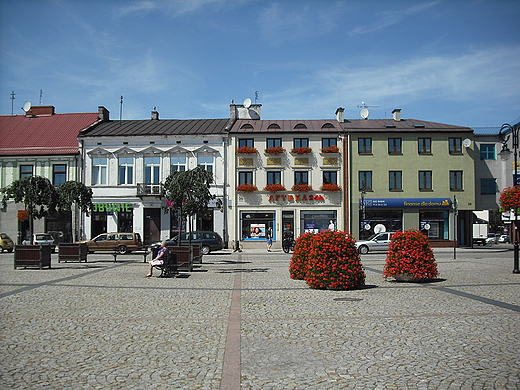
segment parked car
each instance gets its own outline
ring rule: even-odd
[[[358,250],[360,254],[366,254],[371,251],[386,251],[388,250],[392,235],[396,232],[381,232],[375,234],[367,239],[368,240],[357,241],[355,245]]]
[[[9,252],[12,252],[14,247],[14,243],[10,237],[5,233],[0,233],[0,246],[3,252],[5,250]]]
[[[486,243],[493,244],[497,244],[498,240],[497,242],[498,239],[495,233],[488,233],[488,235],[486,239]]]
[[[102,233],[88,241],[84,241],[87,245],[89,254],[98,251],[112,251],[116,250],[118,253],[123,254],[142,249],[143,245],[141,237],[139,233]]]
[[[510,243],[510,237],[507,235],[502,235],[498,238],[498,242],[501,243]]]
[[[195,244],[202,243],[202,254],[205,255],[212,251],[223,250],[223,241],[219,234],[215,232],[211,231],[194,231],[190,233],[181,233],[181,245],[185,245],[189,244],[190,240],[189,234],[191,237],[191,243]],[[177,244],[178,235],[176,235],[167,240],[167,246],[176,246]],[[161,243],[155,243],[150,247],[155,248],[160,247]]]
[[[21,243],[24,245],[50,245],[51,247],[51,251],[54,252],[56,247],[56,244],[54,239],[51,234],[47,233],[37,233],[32,235],[32,240],[25,240]]]

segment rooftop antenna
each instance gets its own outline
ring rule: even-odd
[[[361,108],[360,115],[363,119],[368,119],[368,117],[370,113],[368,109],[369,107],[373,107],[377,108],[380,106],[369,106],[364,103],[366,102],[361,102],[361,104],[356,106],[358,107],[356,108]]]
[[[255,91],[255,103],[256,105],[258,98],[259,100],[259,91]]]
[[[123,97],[121,94],[120,99],[120,119],[119,117],[120,122],[122,121],[122,117],[123,101]]]
[[[42,99],[43,91],[41,88],[40,91],[39,104],[41,107],[42,103]]]
[[[14,105],[15,93],[16,92],[12,91],[10,97],[10,98],[12,101],[12,112],[11,116],[14,116]]]

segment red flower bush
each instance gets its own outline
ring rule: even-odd
[[[517,211],[520,207],[520,186],[515,186],[513,187],[505,188],[500,196],[499,202],[501,207],[506,211],[513,210]]]
[[[299,148],[295,148],[291,149],[291,153],[296,154],[308,154],[312,153],[312,149],[309,147],[301,147]]]
[[[244,184],[236,186],[236,191],[239,192],[249,192],[249,193],[257,191],[258,189],[255,185],[251,184]]]
[[[238,147],[236,150],[236,154],[254,154],[258,152],[258,151],[256,148],[248,146],[241,146],[243,147]]]
[[[387,256],[384,268],[383,277],[387,278],[389,277],[404,276],[413,279],[421,279],[425,280],[437,277],[438,273],[432,249],[430,247],[427,237],[414,228],[409,230],[396,232],[392,237]]]
[[[285,191],[286,189],[283,185],[279,184],[270,184],[265,187],[264,190],[275,193],[276,192],[281,191]]]
[[[335,145],[331,145],[331,146],[324,148],[321,149],[321,152],[324,153],[339,153],[339,147]]]
[[[334,192],[341,191],[341,187],[334,183],[328,183],[330,184],[323,183],[323,184],[320,188],[320,190],[325,191],[329,191]]]
[[[324,231],[314,235],[311,242],[310,257],[306,267],[305,280],[311,288],[322,288],[341,289],[358,288],[364,286],[365,282],[365,275],[361,263],[360,256],[355,246],[355,240],[344,232],[338,231]]]
[[[289,268],[290,278],[298,280],[304,280],[309,259],[311,244],[314,234],[312,233],[304,233],[298,237],[295,244],[294,249]]]
[[[301,185],[293,185],[292,187],[292,191],[299,192],[307,192],[312,191],[312,186],[304,184],[299,184]]]
[[[285,152],[285,148],[284,148],[280,146],[275,146],[277,147],[271,147],[264,150],[266,154],[281,154]]]

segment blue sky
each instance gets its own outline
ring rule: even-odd
[[[345,118],[358,119],[362,101],[369,105],[370,119],[390,118],[392,108],[402,108],[402,117],[473,127],[498,126],[518,120],[520,112],[520,4],[518,0],[347,1],[161,0],[112,1],[98,0],[0,0],[0,115],[11,115],[11,91],[15,91],[14,114],[23,114],[21,108],[28,100],[34,105],[42,104],[55,106],[57,112],[95,112],[101,104],[110,110],[112,118],[119,118],[121,94],[123,98],[123,119],[147,119],[155,106],[163,118],[227,118],[231,100],[241,104],[248,97],[262,104],[262,119],[316,119],[333,118],[337,107],[345,107]]]

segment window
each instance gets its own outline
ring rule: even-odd
[[[295,150],[297,148],[309,147],[309,142],[308,138],[295,138],[293,141]]]
[[[239,145],[237,146],[242,147],[246,146],[250,147],[254,147],[254,139],[239,139]]]
[[[144,157],[145,179],[145,183],[150,184],[158,184],[160,181],[160,157]]]
[[[392,191],[401,191],[402,189],[402,171],[389,171],[389,190]]]
[[[20,168],[20,179],[33,176],[33,166],[31,165],[21,165]]]
[[[463,171],[450,171],[450,190],[462,190],[463,188],[462,175]]]
[[[207,171],[209,172],[213,172],[214,158],[213,156],[198,156],[197,159],[197,165],[203,168]]]
[[[267,149],[275,147],[281,147],[282,145],[282,139],[280,138],[268,138],[266,143],[266,147]]]
[[[452,154],[462,154],[462,138],[449,138],[449,153]]]
[[[480,147],[480,159],[483,160],[494,160],[496,159],[495,150],[495,144],[481,144]]]
[[[419,171],[419,190],[422,191],[431,191],[432,189],[432,171]]]
[[[118,183],[119,185],[128,184],[133,184],[133,175],[134,157],[123,157],[118,159],[119,167],[119,172]]]
[[[495,195],[497,192],[497,188],[496,179],[494,178],[481,178],[480,181],[480,185],[481,191],[479,192],[483,195]]]
[[[372,189],[372,171],[359,171],[359,190],[366,190],[371,191]]]
[[[388,141],[388,153],[391,154],[401,154],[402,152],[402,139],[400,138],[389,138]]]
[[[418,141],[418,153],[421,154],[431,154],[431,138],[419,138]]]
[[[337,184],[337,171],[323,171],[323,183],[326,184]]]
[[[253,184],[253,172],[251,171],[241,171],[238,173],[239,185],[252,184]]]
[[[295,171],[294,180],[294,184],[297,185],[307,185],[309,184],[308,179],[308,171]]]
[[[372,152],[372,139],[370,138],[359,138],[358,141],[358,153],[361,154],[371,154]]]
[[[268,171],[267,174],[267,185],[277,184],[281,184],[281,171]]]
[[[323,138],[322,141],[322,149],[327,148],[331,146],[337,146],[337,139],[335,138]]]
[[[107,185],[107,158],[92,158],[92,185]]]
[[[186,169],[186,157],[171,157],[170,160],[170,171],[171,173],[179,171],[185,171]]]
[[[63,164],[56,164],[54,165],[53,166],[53,185],[57,186],[58,185],[65,183],[67,179],[67,165]]]

